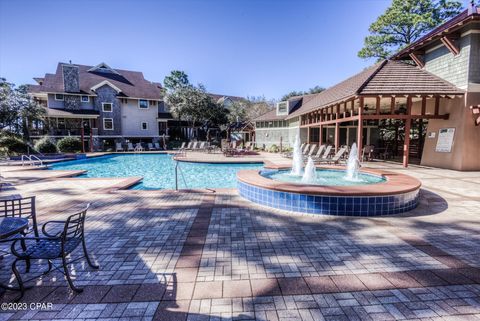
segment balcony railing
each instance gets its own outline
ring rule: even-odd
[[[48,129],[34,129],[30,130],[31,137],[32,136],[43,136],[47,135],[52,136],[81,136],[81,128],[60,129],[58,128],[52,128]],[[98,128],[91,128],[92,134],[93,135],[98,135]],[[90,135],[87,133],[85,133],[85,135]]]

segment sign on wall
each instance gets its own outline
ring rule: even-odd
[[[447,153],[451,152],[452,147],[454,138],[455,128],[443,128],[439,130],[439,133],[438,137],[435,151],[438,152],[443,152]]]

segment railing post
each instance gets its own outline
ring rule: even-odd
[[[178,191],[178,161],[176,161],[175,170],[175,190]]]

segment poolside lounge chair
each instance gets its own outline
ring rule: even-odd
[[[323,155],[319,157],[311,158],[315,161],[313,162],[322,162],[327,161],[331,151],[332,147],[330,144],[329,146],[327,146]]]
[[[337,151],[337,152],[333,157],[325,160],[323,160],[320,162],[331,164],[338,164],[341,160],[342,156],[345,154],[346,150],[346,148],[342,148]]]
[[[193,142],[189,142],[185,148],[187,150],[191,150],[192,148]]]
[[[310,150],[308,153],[308,154],[303,155],[304,158],[307,158],[313,156],[313,155],[315,152],[317,148],[317,146],[318,145],[315,144],[311,145]]]
[[[136,149],[134,148],[132,143],[128,143],[127,146],[127,151],[133,151]]]
[[[160,150],[161,148],[160,149],[160,145],[157,141],[155,144],[154,142],[154,146],[156,150]]]
[[[139,152],[144,151],[144,149],[141,143],[136,143],[135,148],[134,150]]]
[[[314,154],[316,155],[309,155],[313,158],[311,159],[316,159],[320,158],[322,154],[325,150],[326,146],[327,145],[324,144],[320,145],[316,153]]]
[[[185,149],[187,144],[186,142],[182,142],[181,146],[178,148],[175,149],[181,150]]]
[[[124,150],[124,149],[121,143],[116,143],[116,152],[120,152],[119,151],[123,152]]]
[[[149,151],[156,150],[157,150],[157,147],[156,149],[152,143],[148,143],[147,146]]]
[[[304,148],[302,150],[302,155],[306,155],[308,153],[310,146],[310,144],[306,144]]]
[[[205,149],[206,142],[200,142],[198,147],[197,150],[202,151],[206,150]]]

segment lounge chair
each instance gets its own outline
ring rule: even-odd
[[[128,143],[127,146],[127,151],[133,151],[136,149],[134,148],[132,143]]]
[[[200,142],[200,143],[197,149],[200,151],[204,151],[205,149],[206,142]]]
[[[193,142],[189,142],[185,148],[187,150],[191,150],[193,145]]]
[[[134,150],[137,151],[142,152],[140,151],[144,151],[144,149],[141,143],[136,143],[135,148]]]
[[[182,142],[181,146],[178,148],[175,149],[181,150],[185,149],[187,144],[185,143],[187,142]]]
[[[306,155],[308,153],[310,146],[310,144],[306,144],[304,148],[302,150],[302,155]]]
[[[154,142],[154,146],[156,150],[160,150],[161,148],[160,149],[160,145],[157,141],[155,144]]]
[[[156,150],[157,150],[152,143],[148,143],[147,146],[149,151]]]
[[[305,158],[307,158],[313,156],[313,155],[315,152],[317,148],[317,146],[318,145],[315,144],[311,145],[310,149],[308,153],[308,154],[302,156]]]
[[[124,149],[121,143],[116,143],[116,152],[120,152],[119,151],[123,152],[124,150]]]
[[[321,158],[321,156],[325,150],[326,146],[327,145],[323,144],[321,145],[320,145],[316,153],[314,154],[316,155],[311,155],[312,159],[316,159]]]
[[[313,158],[314,162],[323,162],[327,161],[331,151],[332,147],[331,145],[330,145],[326,147],[325,151],[322,156]]]
[[[337,151],[337,152],[333,157],[325,160],[323,160],[320,162],[331,164],[338,164],[341,160],[342,156],[345,154],[346,150],[346,148],[342,148]]]

